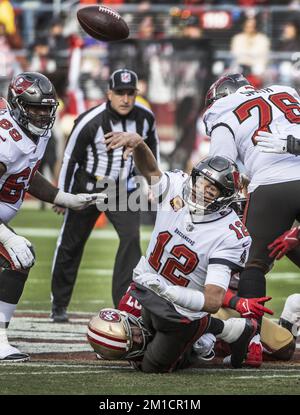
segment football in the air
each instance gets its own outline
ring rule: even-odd
[[[127,24],[120,14],[113,10],[105,6],[99,5],[101,6],[91,6],[82,8],[78,10],[77,15],[78,20],[80,24],[84,31],[92,37],[98,40],[105,41],[113,41],[122,40],[127,38],[129,34],[129,29]]]

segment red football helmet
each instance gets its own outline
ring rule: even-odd
[[[250,85],[247,79],[241,74],[237,73],[238,74],[231,74],[225,75],[221,77],[216,81],[212,84],[207,93],[205,99],[205,109],[209,106],[215,101],[221,98],[234,93],[241,87],[245,85]]]

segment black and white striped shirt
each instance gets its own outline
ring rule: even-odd
[[[136,102],[131,112],[126,116],[122,116],[112,109],[109,103],[107,102],[99,106],[93,108],[78,117],[71,133],[64,153],[64,157],[59,179],[59,188],[67,192],[71,191],[76,172],[79,168],[98,180],[105,177],[108,177],[117,181],[122,167],[126,172],[128,181],[132,178],[134,165],[132,155],[125,161],[123,158],[123,148],[107,151],[104,141],[104,135],[111,131],[119,131],[136,132],[144,138],[145,142],[150,148],[156,159],[159,159],[158,137],[155,124],[155,119],[152,111],[140,103]]]

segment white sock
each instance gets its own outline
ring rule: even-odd
[[[224,327],[222,333],[215,337],[219,338],[228,343],[232,343],[238,339],[242,333],[245,327],[246,322],[245,319],[239,318],[231,318],[222,322],[224,322]]]
[[[282,310],[281,318],[288,321],[293,324],[298,324],[299,327],[300,323],[300,294],[291,294],[286,300],[283,311]]]
[[[0,328],[0,345],[4,345],[5,343],[5,345],[9,344],[8,341],[7,337],[6,330],[5,328]]]
[[[4,322],[5,323],[11,322],[10,321],[14,313],[17,306],[17,304],[5,303],[7,302],[0,301],[0,324]]]
[[[261,339],[260,334],[257,334],[251,339],[250,344],[254,343],[259,344],[261,343]]]

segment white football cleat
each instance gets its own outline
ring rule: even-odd
[[[12,346],[8,344],[0,344],[0,364],[2,363],[15,362],[24,362],[29,360],[31,357],[27,354],[19,351],[17,348]]]

